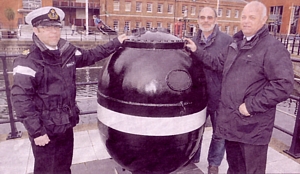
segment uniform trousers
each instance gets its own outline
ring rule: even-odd
[[[53,136],[49,136],[50,140],[50,141],[47,145],[43,146],[39,146],[35,145],[33,138],[30,137],[30,139],[32,147],[33,154],[35,159],[34,166],[34,174],[71,174],[71,170],[70,168],[72,163],[73,151],[74,139],[73,128],[68,128],[65,133],[60,134]]]
[[[228,174],[264,174],[266,169],[267,154],[268,146],[269,145],[255,145],[247,144],[225,140],[225,144],[227,160],[229,167],[227,173]]]

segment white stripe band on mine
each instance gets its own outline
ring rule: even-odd
[[[122,132],[140,135],[155,136],[163,136],[176,135],[190,132],[199,128],[204,125],[206,118],[206,108],[199,112],[192,114],[183,116],[169,117],[147,117],[135,116],[116,112],[108,109],[98,104],[97,111],[98,119],[104,124],[109,127],[117,130]]]

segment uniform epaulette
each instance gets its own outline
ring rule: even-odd
[[[29,49],[25,50],[22,52],[22,55],[26,56],[27,55],[30,53]]]

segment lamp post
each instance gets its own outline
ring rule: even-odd
[[[86,35],[90,34],[89,33],[89,29],[88,20],[89,20],[88,15],[88,0],[86,0],[85,12],[86,18]]]
[[[183,16],[184,28],[183,29],[184,31],[183,36],[186,36],[187,32],[187,21],[188,23],[187,15],[188,11],[186,6],[184,12]]]
[[[176,13],[175,15],[176,11],[176,3],[177,5],[176,0],[175,1],[173,10],[174,16],[174,21],[173,32],[174,36],[176,32],[175,31],[175,21]]]
[[[69,1],[69,5],[68,3],[69,7],[69,26],[71,23],[71,7],[70,0]]]

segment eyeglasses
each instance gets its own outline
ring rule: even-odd
[[[212,16],[200,16],[199,18],[202,20],[208,19],[209,20],[213,20],[215,18]]]
[[[47,31],[56,30],[57,31],[62,29],[62,26],[56,25],[51,25],[47,26],[39,26],[36,28],[41,28]]]

